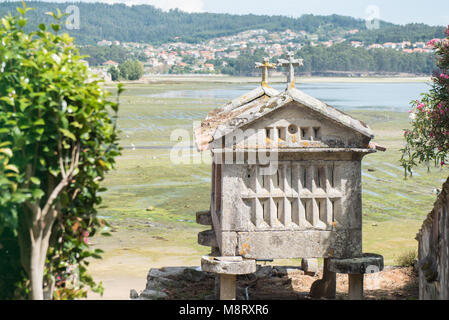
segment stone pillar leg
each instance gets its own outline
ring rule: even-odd
[[[220,299],[220,276],[219,274],[215,274],[215,278],[214,293],[215,299],[218,300]],[[220,251],[218,247],[211,247],[211,252],[210,256],[220,256]]]
[[[315,258],[311,259],[303,258],[302,260],[301,267],[305,274],[313,276],[317,274],[315,273],[318,273],[318,259]]]
[[[330,259],[324,259],[323,274],[323,278],[314,282],[311,287],[310,293],[310,297],[319,299],[320,298],[335,299],[336,295],[336,273],[330,271],[328,264]]]
[[[219,257],[203,256],[201,260],[201,267],[204,272],[208,272],[215,273],[220,275],[220,300],[236,300],[236,276],[239,275],[250,274],[256,272],[256,261],[253,259],[244,259],[240,256],[229,256]]]
[[[220,300],[220,275],[218,274],[215,275],[214,290],[214,294],[215,300]]]
[[[349,296],[349,300],[363,300],[363,290],[364,274],[350,274],[348,275],[349,279],[349,293],[348,291]]]
[[[236,275],[222,274],[220,274],[220,300],[236,300]]]

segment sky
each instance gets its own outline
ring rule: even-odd
[[[256,14],[283,15],[293,17],[297,17],[307,13],[322,15],[338,14],[371,20],[375,18],[398,24],[404,24],[414,22],[420,22],[432,25],[449,26],[449,0],[326,0],[213,0],[79,0],[85,2],[125,3],[130,5],[135,4],[150,4],[165,10],[176,8],[188,12],[207,12],[241,14]],[[59,2],[73,2],[65,0],[52,0]]]

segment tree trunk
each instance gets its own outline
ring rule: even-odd
[[[37,235],[32,242],[31,251],[31,271],[30,275],[31,287],[31,300],[43,300],[44,298],[43,281],[45,265],[51,232],[56,216],[56,210],[51,209],[46,217],[45,221],[40,221],[38,222],[41,226],[37,232]],[[52,296],[52,293],[49,295]]]
[[[41,217],[38,221],[33,221],[33,214],[24,207],[24,212],[21,216],[21,224],[22,232],[19,233],[19,239],[20,243],[22,264],[29,277],[30,283],[30,294],[29,298],[33,300],[44,300],[43,279],[47,254],[52,227],[55,221],[57,212],[52,208],[45,217]]]
[[[33,300],[43,300],[43,285],[44,265],[41,264],[42,258],[41,247],[42,243],[42,239],[36,239],[37,241],[31,245],[31,253],[30,275],[29,273],[31,287],[30,298]],[[45,265],[45,259],[44,262]]]
[[[40,200],[26,201],[23,207],[23,212],[19,217],[21,229],[19,233],[19,238],[21,253],[21,262],[29,277],[31,290],[30,297],[33,300],[44,300],[43,280],[48,247],[53,225],[56,219],[61,206],[57,198],[72,178],[75,170],[78,166],[79,160],[80,145],[79,141],[72,150],[71,155],[70,167],[67,171],[64,165],[64,156],[61,150],[61,140],[59,140],[59,159],[62,179],[58,183],[50,173],[47,178],[47,197],[45,202],[41,208]],[[26,176],[27,180],[34,175],[34,170],[31,165],[27,165],[26,172]],[[52,294],[50,291],[49,295],[51,298]]]

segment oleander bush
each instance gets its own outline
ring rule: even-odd
[[[97,217],[97,209],[101,202],[99,192],[104,191],[100,184],[108,171],[114,168],[116,156],[120,154],[116,124],[119,103],[109,101],[109,94],[101,86],[101,81],[91,73],[68,35],[60,32],[62,13],[49,13],[56,21],[51,25],[40,24],[37,31],[24,32],[27,21],[26,15],[29,10],[24,3],[17,16],[10,14],[0,19],[0,266],[0,299],[72,299],[86,296],[88,287],[97,292],[102,292],[101,283],[97,285],[87,271],[88,258],[100,258],[102,252],[89,247],[88,238],[99,232],[107,231],[107,222]],[[119,86],[118,95],[123,90]]]

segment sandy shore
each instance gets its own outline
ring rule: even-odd
[[[89,291],[87,300],[129,300],[130,289],[135,289],[139,293],[145,289],[147,274],[151,268],[160,268],[166,266],[199,266],[202,255],[207,253],[208,248],[204,248],[204,252],[199,251],[194,249],[196,243],[190,243],[190,248],[188,245],[182,246],[173,245],[173,239],[168,240],[155,237],[148,232],[119,230],[118,232],[114,232],[111,237],[94,237],[91,243],[92,247],[102,249],[104,253],[101,260],[90,260],[89,272],[97,283],[102,281],[104,289],[104,296]]]

